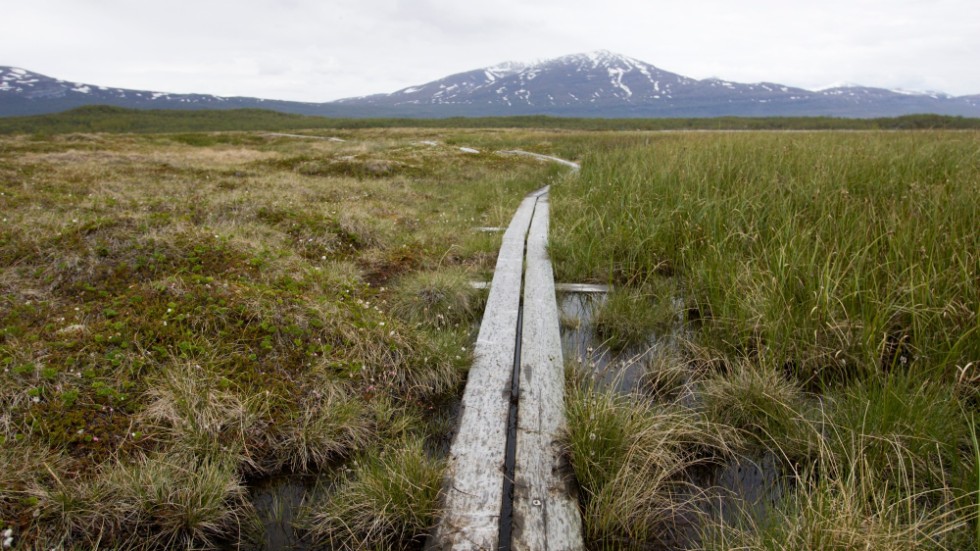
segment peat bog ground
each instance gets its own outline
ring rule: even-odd
[[[980,412],[980,135],[974,131],[824,132],[630,132],[545,129],[289,129],[324,140],[256,132],[0,135],[0,528],[15,548],[420,549],[438,514],[444,463],[485,295],[469,282],[489,281],[501,235],[478,229],[505,226],[525,193],[552,183],[550,250],[557,282],[608,284],[609,294],[559,296],[567,375],[568,453],[576,478],[589,549],[976,549],[980,542],[980,454],[975,421]],[[579,175],[534,159],[492,152],[517,148],[582,162]]]
[[[0,143],[0,522],[17,548],[138,548],[280,546],[283,541],[326,543],[336,547],[411,547],[419,545],[435,513],[446,443],[482,307],[483,293],[468,285],[493,268],[497,243],[475,227],[505,225],[522,196],[557,174],[553,168],[532,159],[460,152],[460,146],[491,144],[499,138],[484,132],[470,141],[466,132],[358,131],[328,141],[258,133],[127,134],[70,134],[47,138],[7,135]],[[524,134],[506,144],[547,147],[548,137]],[[280,526],[294,519],[298,532]]]

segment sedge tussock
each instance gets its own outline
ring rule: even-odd
[[[445,270],[436,272],[421,272],[413,274],[400,283],[391,302],[390,310],[394,314],[409,323],[426,325],[438,328],[457,326],[470,323],[479,316],[480,300],[482,293],[471,285],[466,273],[456,270]]]
[[[354,462],[348,474],[327,497],[310,511],[310,532],[319,541],[339,549],[399,549],[422,543],[433,525],[437,514],[444,466],[442,461],[431,458],[424,449],[422,440],[408,439],[390,448],[369,451]]]
[[[609,390],[598,390],[582,384],[572,384],[565,401],[569,427],[568,446],[571,463],[582,493],[586,540],[597,547],[640,545],[661,538],[667,539],[675,513],[688,507],[692,495],[684,474],[691,466],[732,453],[739,440],[737,433],[720,424],[708,420],[697,412],[675,404],[657,405],[638,395],[618,395]]]

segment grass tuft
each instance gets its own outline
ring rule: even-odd
[[[470,279],[464,271],[444,270],[435,272],[420,272],[412,274],[400,282],[391,301],[391,312],[408,323],[425,325],[436,328],[453,327],[471,323],[480,317],[483,293],[470,284]]]
[[[153,384],[148,392],[148,405],[141,415],[142,419],[156,427],[156,433],[164,437],[169,444],[204,455],[219,451],[231,445],[241,447],[244,443],[244,435],[249,426],[257,418],[257,413],[247,400],[231,389],[228,381],[207,372],[198,364],[182,362],[172,366]]]
[[[59,480],[55,488],[37,491],[38,519],[47,523],[40,540],[87,542],[92,545],[142,549],[212,548],[222,539],[237,531],[248,514],[249,506],[245,498],[245,490],[233,463],[220,460],[200,459],[179,452],[140,457],[131,461],[111,463],[90,478],[77,480]]]
[[[707,375],[700,381],[700,394],[705,412],[709,419],[741,431],[749,447],[768,449],[785,459],[795,461],[807,458],[815,451],[816,441],[821,433],[802,389],[779,372],[764,365],[743,359],[726,372]]]
[[[314,402],[306,404],[286,432],[282,441],[276,443],[276,449],[272,454],[280,463],[276,468],[286,465],[293,472],[317,472],[324,469],[339,459],[365,446],[375,438],[376,434],[364,402],[347,394],[344,390],[328,388]]]
[[[568,390],[566,404],[569,431],[568,444],[571,463],[581,490],[585,535],[589,546],[595,548],[641,548],[653,541],[669,542],[675,533],[672,524],[680,511],[689,510],[692,494],[685,478],[686,471],[693,466],[730,453],[739,442],[737,434],[723,426],[707,419],[697,412],[675,404],[657,405],[640,396],[617,395],[611,390],[601,391],[584,384],[573,383]]]
[[[422,440],[409,439],[398,445],[380,450],[370,450],[355,461],[348,476],[320,503],[315,505],[310,513],[310,531],[316,540],[335,548],[403,549],[408,546],[420,545],[425,539],[436,518],[443,473],[443,462],[432,458],[425,452]]]
[[[874,438],[846,440],[836,434],[821,445],[814,466],[797,474],[795,487],[760,518],[752,515],[747,508],[733,525],[716,519],[703,527],[704,547],[708,551],[746,549],[774,550],[795,549],[827,549],[832,550],[873,549],[887,551],[914,549],[964,549],[977,546],[963,528],[975,521],[970,510],[957,504],[955,489],[945,485],[917,491],[911,478],[883,484],[883,477],[874,461],[861,453],[865,445]],[[899,461],[917,461],[916,457],[908,450],[896,448],[894,458]]]

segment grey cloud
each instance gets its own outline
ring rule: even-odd
[[[679,2],[662,0],[561,0],[464,2],[444,0],[248,0],[172,0],[164,4],[122,0],[33,0],[5,5],[5,20],[18,22],[0,33],[0,64],[17,65],[63,78],[100,84],[182,92],[190,91],[316,101],[388,91],[462,71],[509,60],[531,60],[604,47],[642,59],[665,69],[700,78],[713,75],[732,80],[768,80],[811,88],[842,81],[889,87],[942,89],[955,94],[980,93],[980,73],[972,70],[980,44],[980,17],[976,17],[975,0],[826,0],[818,4],[768,0]]]

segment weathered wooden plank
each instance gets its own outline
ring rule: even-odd
[[[428,547],[434,549],[472,550],[477,549],[496,550],[498,546],[500,512],[502,500],[504,463],[511,384],[516,342],[526,235],[537,198],[532,194],[523,200],[504,235],[474,353],[474,362],[470,370],[462,401],[460,425],[451,446],[444,491],[444,509]]]
[[[553,272],[547,252],[549,205],[546,195],[538,200],[527,241],[520,376],[520,392],[518,412],[512,548],[516,550],[544,551],[549,550],[580,550],[584,548],[580,513],[571,480],[572,475],[561,446],[561,439],[566,428],[564,406],[564,373]]]
[[[531,157],[541,160],[544,160],[558,163],[570,168],[575,172],[580,171],[580,164],[553,156],[546,155],[519,150],[503,150],[497,152],[501,154],[519,155]]]
[[[558,292],[585,293],[608,293],[612,291],[612,286],[607,285],[593,284],[558,283],[555,283],[555,290]]]
[[[334,142],[343,142],[347,141],[340,138],[334,137],[327,137],[311,135],[296,134],[284,133],[271,132],[265,134],[266,136],[277,137],[287,137],[294,138],[318,140],[322,140]]]

